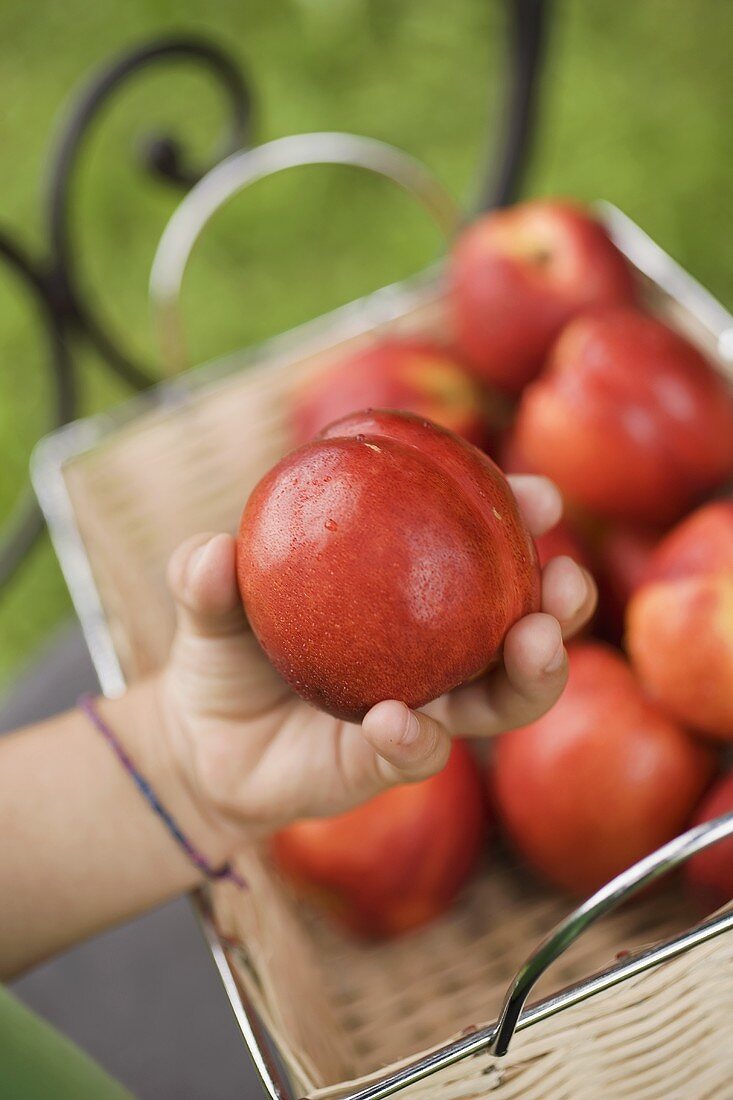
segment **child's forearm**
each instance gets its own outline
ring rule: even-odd
[[[162,823],[102,736],[83,713],[77,710],[0,739],[0,978],[11,976],[66,946],[161,903],[195,886],[202,876]],[[165,738],[160,736],[154,681],[136,687],[120,700],[100,702],[99,708],[138,769],[150,783],[162,803],[214,866],[225,862],[228,854],[217,832],[198,814],[167,752]]]

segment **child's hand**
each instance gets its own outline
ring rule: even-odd
[[[172,557],[168,580],[178,608],[178,629],[170,660],[159,682],[159,699],[164,726],[177,766],[203,820],[234,848],[246,832],[270,830],[298,817],[330,815],[345,810],[392,785],[429,777],[446,763],[452,734],[489,736],[532,721],[552,706],[565,685],[567,665],[563,640],[578,631],[593,613],[597,593],[592,578],[568,558],[554,559],[543,572],[542,612],[527,616],[508,631],[502,665],[486,677],[436,701],[426,712],[413,713],[401,701],[381,701],[367,714],[361,727],[344,722],[311,708],[290,690],[268,663],[248,626],[240,603],[235,576],[235,542],[231,536],[221,534],[190,539]],[[511,482],[531,531],[537,537],[557,522],[562,508],[556,487],[541,477],[514,477]]]

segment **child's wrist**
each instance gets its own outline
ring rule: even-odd
[[[97,705],[101,716],[114,729],[115,735],[131,758],[137,772],[150,786],[157,800],[178,827],[196,853],[200,853],[210,868],[218,869],[227,865],[244,840],[243,835],[220,821],[202,804],[186,761],[181,758],[179,739],[171,729],[172,717],[168,712],[160,676],[156,675],[134,686],[119,700],[100,700]],[[199,880],[206,879],[206,874],[199,868]]]

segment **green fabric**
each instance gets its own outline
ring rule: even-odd
[[[132,1100],[130,1093],[106,1074],[97,1064],[65,1038],[36,1016],[0,985],[0,1096],[5,1100]]]

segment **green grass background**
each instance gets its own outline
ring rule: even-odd
[[[0,0],[0,220],[35,250],[43,249],[41,201],[44,160],[53,121],[79,79],[111,55],[154,35],[172,31],[202,32],[226,46],[249,73],[255,90],[258,140],[310,129],[346,129],[387,139],[423,159],[457,195],[470,204],[498,127],[504,54],[502,6],[495,0],[174,0],[26,0]],[[730,240],[733,211],[733,8],[722,0],[558,0],[554,7],[548,64],[544,79],[540,132],[528,180],[527,193],[606,197],[625,209],[726,303],[733,306],[733,269]],[[420,268],[438,253],[440,241],[421,213],[383,183],[344,169],[308,169],[262,184],[218,215],[196,254],[185,290],[186,321],[195,358],[208,357],[261,338]],[[75,190],[74,217],[79,263],[88,292],[122,342],[138,355],[154,360],[145,283],[157,237],[177,198],[170,188],[146,177],[130,154],[141,133],[169,129],[203,158],[215,148],[221,120],[220,96],[206,77],[181,66],[148,72],[119,96],[91,138]],[[31,446],[44,429],[45,357],[32,302],[0,267],[0,516],[6,515],[24,480]],[[0,690],[8,684],[45,635],[70,608],[49,543],[44,541],[0,600]],[[84,410],[91,411],[122,399],[125,389],[105,375],[93,353],[80,353]]]

